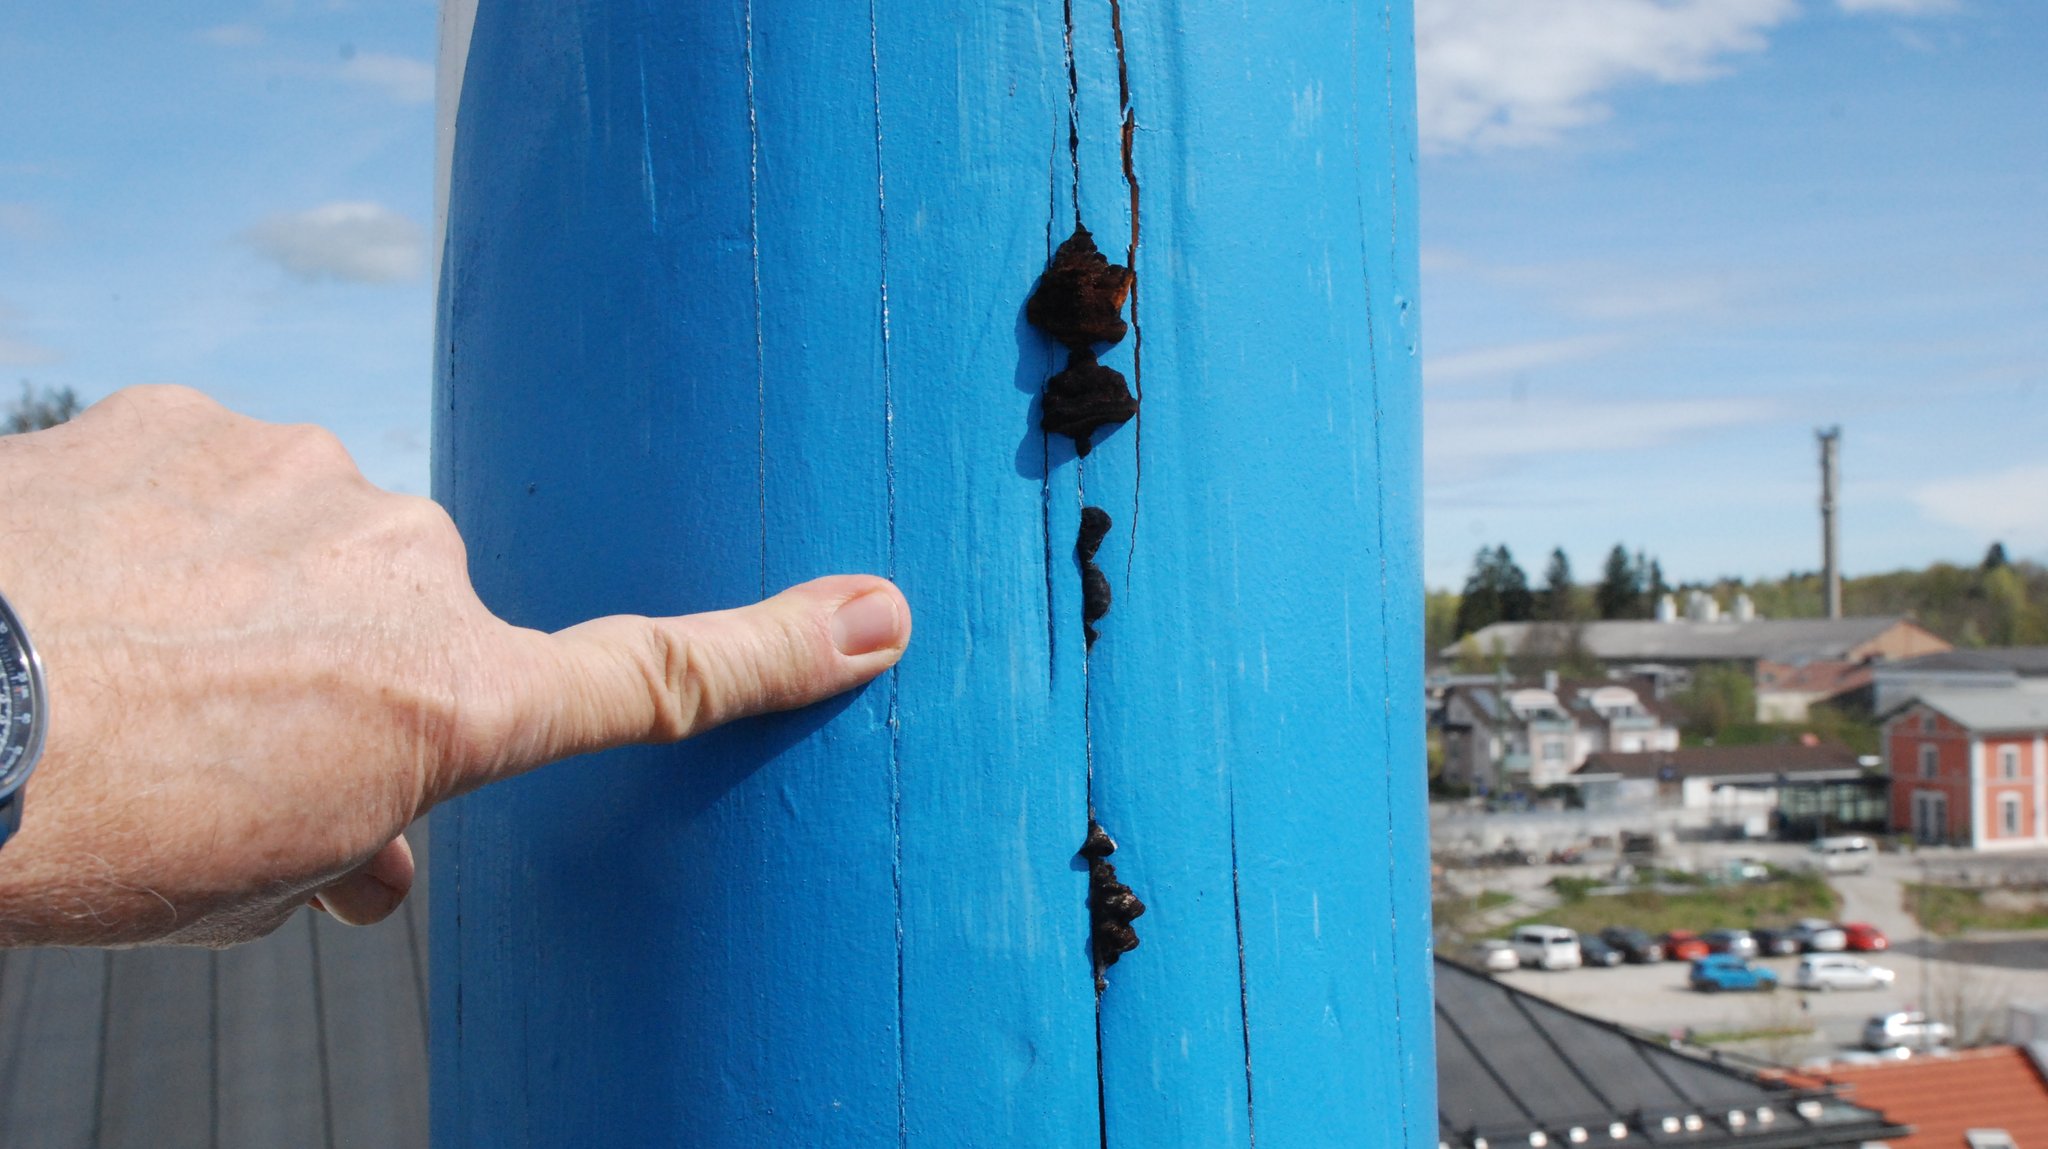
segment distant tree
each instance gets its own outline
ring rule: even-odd
[[[1652,559],[1648,561],[1647,571],[1643,579],[1646,597],[1646,608],[1644,612],[1646,617],[1654,613],[1657,605],[1672,589],[1666,582],[1659,561]],[[1638,551],[1638,563],[1642,563],[1642,554]]]
[[[1601,620],[1625,619],[1643,617],[1645,613],[1642,608],[1644,589],[1640,571],[1623,545],[1617,543],[1607,556],[1601,581],[1596,586],[1594,596],[1597,614]]]
[[[1673,697],[1687,733],[1709,739],[1719,738],[1730,727],[1755,723],[1756,715],[1754,681],[1745,667],[1733,664],[1705,664],[1695,669],[1691,686]]]
[[[1425,593],[1425,661],[1436,659],[1440,651],[1454,643],[1460,635],[1456,628],[1460,599],[1456,592],[1433,590]]]
[[[2006,551],[2001,541],[1994,541],[1989,548],[1980,566],[1980,571],[1986,573],[2000,569],[2009,565]]]
[[[1537,599],[1536,617],[1544,621],[1571,622],[1579,619],[1580,613],[1577,588],[1574,583],[1570,561],[1560,546],[1554,549],[1545,572],[1544,586]]]
[[[18,434],[45,429],[64,423],[77,414],[82,407],[70,387],[37,389],[24,380],[20,399],[10,406],[5,418],[5,434]]]
[[[1475,557],[1474,566],[1460,597],[1455,629],[1460,636],[1477,631],[1495,622],[1527,621],[1534,616],[1535,596],[1529,585],[1526,574],[1515,562],[1508,547],[1504,544],[1496,548],[1481,548]]]

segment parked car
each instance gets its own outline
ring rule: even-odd
[[[1784,956],[1798,954],[1802,948],[1801,938],[1794,927],[1759,928],[1751,932],[1760,956]]]
[[[1793,928],[1795,934],[1800,940],[1803,949],[1808,952],[1840,952],[1846,948],[1846,935],[1840,927],[1824,919],[1808,918],[1799,920]]]
[[[1828,874],[1859,874],[1867,872],[1876,853],[1875,845],[1869,838],[1860,836],[1822,837],[1811,844],[1808,862],[1809,868]]]
[[[1888,940],[1880,930],[1870,923],[1858,922],[1846,922],[1841,926],[1845,939],[1845,948],[1852,951],[1867,952],[1883,951],[1889,948]]]
[[[1624,955],[1628,962],[1638,964],[1653,964],[1664,960],[1664,950],[1661,943],[1643,930],[1632,927],[1611,926],[1602,930],[1599,935],[1601,940]]]
[[[1580,935],[1578,944],[1581,952],[1582,964],[1589,967],[1611,968],[1622,964],[1626,959],[1622,951],[1608,944],[1599,937],[1591,935]]]
[[[1863,1044],[1866,1049],[1882,1050],[1903,1046],[1922,1049],[1944,1045],[1953,1040],[1955,1033],[1952,1027],[1942,1022],[1930,1019],[1923,1013],[1916,1011],[1901,1011],[1872,1016],[1863,1030]]]
[[[1577,969],[1582,963],[1579,938],[1575,931],[1561,927],[1544,925],[1531,925],[1518,928],[1510,939],[1516,954],[1522,965],[1547,970]]]
[[[1825,992],[1836,989],[1877,989],[1890,986],[1897,976],[1893,970],[1872,964],[1864,959],[1844,954],[1816,954],[1803,957],[1793,975],[1793,984],[1800,988]]]
[[[1737,929],[1715,929],[1707,932],[1700,937],[1708,946],[1710,952],[1718,954],[1730,954],[1740,957],[1753,957],[1758,955],[1758,944],[1747,930]]]
[[[1693,962],[1688,980],[1693,989],[1703,992],[1718,992],[1724,990],[1748,990],[1770,992],[1778,989],[1778,979],[1773,971],[1756,965],[1748,959],[1730,954],[1711,954]]]
[[[1711,952],[1708,944],[1694,932],[1687,930],[1671,930],[1664,935],[1661,942],[1666,958],[1675,961],[1692,961],[1706,956]]]
[[[1512,944],[1504,939],[1484,939],[1473,944],[1470,953],[1473,964],[1486,972],[1493,973],[1512,971],[1519,968],[1520,961]]]

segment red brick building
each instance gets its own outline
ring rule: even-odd
[[[1942,843],[1989,849],[2048,847],[2048,689],[2033,683],[2013,687],[1926,692],[1890,714],[1883,727],[1884,750],[1891,779],[1893,825],[1924,843]]]

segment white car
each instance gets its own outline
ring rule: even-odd
[[[1510,940],[1521,965],[1546,970],[1561,970],[1578,968],[1584,963],[1577,933],[1567,928],[1542,925],[1530,925],[1517,929]]]
[[[1846,932],[1833,923],[1824,919],[1808,918],[1797,921],[1792,932],[1806,952],[1839,952],[1846,949]]]
[[[1470,950],[1473,963],[1486,972],[1493,973],[1513,971],[1520,967],[1520,961],[1512,944],[1505,939],[1487,939],[1474,943]]]
[[[1891,986],[1896,978],[1895,971],[1847,954],[1811,954],[1803,957],[1791,978],[1797,988],[1824,992],[1839,989],[1879,989]]]
[[[1919,1011],[1903,1011],[1873,1016],[1866,1024],[1863,1035],[1863,1047],[1873,1050],[1883,1050],[1901,1046],[1923,1049],[1946,1045],[1954,1039],[1955,1033],[1951,1026],[1929,1018]]]

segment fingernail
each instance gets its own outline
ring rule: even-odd
[[[850,656],[862,655],[896,645],[901,629],[895,595],[879,590],[865,593],[842,604],[831,618],[831,629],[834,645],[841,653]]]

